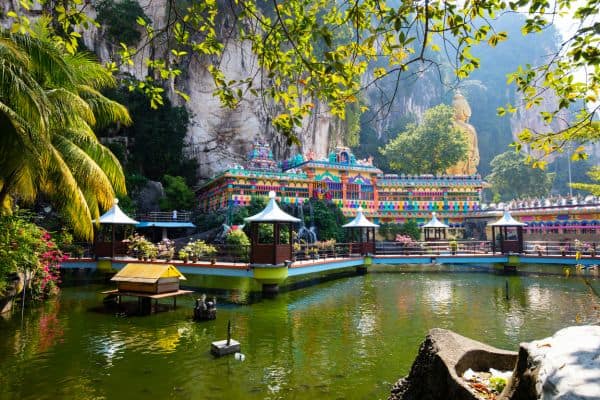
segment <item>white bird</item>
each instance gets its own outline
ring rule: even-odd
[[[235,360],[242,361],[246,360],[245,359],[245,355],[242,353],[238,352],[237,351],[234,355]]]

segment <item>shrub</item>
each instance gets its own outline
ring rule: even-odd
[[[239,257],[244,261],[248,261],[250,241],[247,235],[243,231],[238,229],[239,230],[233,230],[229,232],[225,239],[225,241],[229,248],[232,255]]]
[[[53,240],[51,234],[29,221],[29,216],[23,213],[18,212],[13,215],[0,216],[0,296],[7,291],[7,280],[10,275],[16,273],[23,273],[28,276],[30,289],[29,293],[32,299],[43,299],[58,292],[60,280],[60,263],[67,259]]]

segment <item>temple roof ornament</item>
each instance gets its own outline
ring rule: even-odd
[[[246,169],[252,170],[271,171],[275,171],[279,170],[277,164],[274,160],[270,145],[268,143],[258,140],[253,143],[251,152],[248,155],[248,161]]]

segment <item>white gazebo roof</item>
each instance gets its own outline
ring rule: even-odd
[[[449,226],[445,224],[438,220],[435,211],[434,213],[433,211],[431,220],[426,224],[421,227],[424,228],[449,228]]]
[[[300,219],[288,214],[279,208],[279,207],[275,200],[276,195],[274,191],[269,191],[269,197],[270,199],[268,204],[262,211],[255,215],[243,219],[247,222],[300,222]]]
[[[362,208],[359,208],[356,216],[353,220],[346,224],[341,227],[346,228],[375,228],[380,226],[368,220],[363,214]]]
[[[509,227],[522,226],[526,226],[527,224],[516,220],[513,218],[508,209],[505,209],[503,216],[497,221],[493,223],[489,224],[489,226],[498,226],[503,227],[501,226]]]
[[[119,208],[118,203],[118,199],[114,199],[114,205],[110,209],[97,220],[92,221],[94,222],[98,222],[101,224],[126,224],[135,225],[140,222],[134,220],[129,217]]]

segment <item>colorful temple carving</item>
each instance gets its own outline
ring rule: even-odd
[[[419,224],[428,221],[433,211],[437,212],[439,218],[452,227],[462,227],[465,215],[479,210],[481,192],[484,183],[479,175],[464,175],[446,176],[422,175],[418,176],[385,174],[373,164],[372,159],[358,160],[347,147],[338,147],[328,155],[327,159],[317,160],[310,152],[305,156],[299,154],[276,165],[267,144],[255,143],[246,166],[233,166],[200,187],[198,191],[199,208],[206,212],[232,207],[249,205],[252,196],[267,196],[269,191],[275,191],[280,202],[284,204],[302,203],[312,198],[326,199],[336,204],[347,217],[354,217],[361,206],[368,218],[378,223],[392,222],[401,223],[414,218]]]

